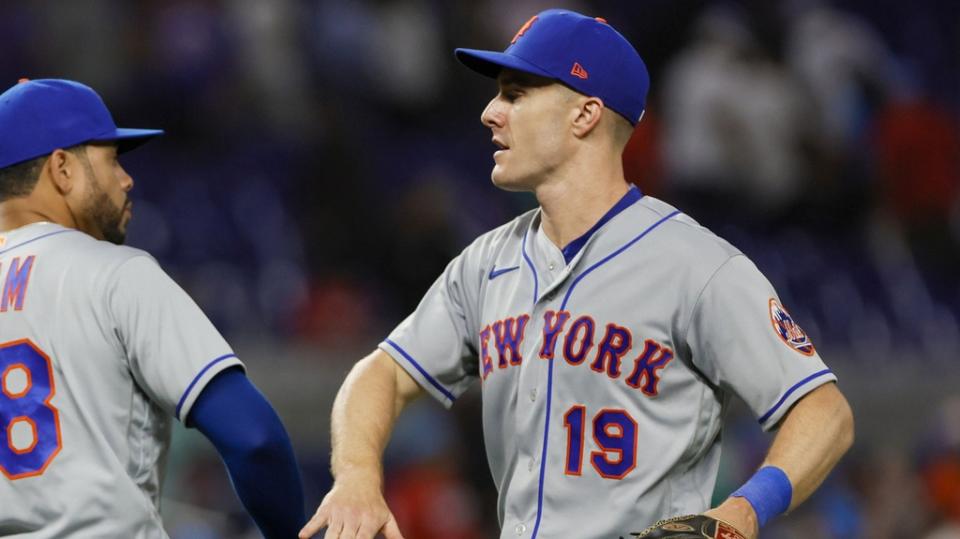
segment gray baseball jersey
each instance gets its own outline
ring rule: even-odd
[[[222,369],[242,365],[223,338],[185,292],[163,272],[152,257],[142,251],[98,241],[85,234],[50,223],[37,223],[0,234],[0,471],[0,536],[43,538],[86,537],[165,538],[158,507],[163,466],[174,416],[183,422],[204,386]]]
[[[707,510],[719,465],[721,419],[731,393],[742,397],[766,430],[774,427],[794,402],[819,385],[835,380],[807,337],[782,306],[772,286],[742,253],[669,205],[632,188],[592,230],[563,250],[554,246],[541,229],[538,209],[478,238],[450,263],[413,313],[380,345],[432,395],[448,406],[477,379],[481,379],[484,434],[489,465],[499,493],[498,513],[503,537],[564,537],[617,538],[664,517]]]

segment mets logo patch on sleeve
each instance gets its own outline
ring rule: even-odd
[[[779,303],[774,297],[769,300],[769,311],[772,325],[774,330],[781,339],[788,345],[797,351],[808,356],[812,356],[815,351],[813,344],[808,336],[793,319],[790,315]]]

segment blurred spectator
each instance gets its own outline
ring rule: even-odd
[[[893,58],[877,31],[859,16],[844,12],[832,6],[828,0],[791,0],[783,3],[786,18],[791,24],[788,32],[787,61],[814,98],[817,106],[812,112],[820,129],[821,142],[825,147],[841,153],[854,150],[869,123],[869,119],[887,94]]]
[[[960,396],[954,396],[941,404],[924,444],[920,448],[920,471],[926,499],[929,503],[937,529],[936,537],[960,537],[960,535],[949,536],[949,530],[960,531]]]
[[[124,52],[128,35],[124,30],[123,20],[129,15],[128,4],[119,4],[113,0],[93,0],[81,3],[61,0],[49,2],[31,2],[19,16],[10,20],[20,24],[27,23],[26,28],[33,32],[21,36],[32,45],[35,63],[20,71],[19,76],[37,78],[50,76],[59,77],[80,77],[105,97],[122,93],[131,66]],[[113,28],[117,31],[104,31],[104,28]]]
[[[461,236],[467,225],[462,221],[468,214],[459,210],[460,201],[453,183],[439,170],[427,170],[402,192],[393,204],[387,217],[394,240],[383,246],[386,264],[382,269],[391,273],[399,288],[396,292],[399,300],[394,318],[405,315],[413,310],[426,291],[451,260],[466,245]]]
[[[879,195],[881,207],[892,214],[902,226],[919,264],[926,272],[931,285],[952,284],[949,290],[937,290],[953,296],[960,290],[956,286],[956,275],[960,274],[960,236],[951,223],[960,208],[960,127],[948,109],[930,101],[914,91],[892,100],[878,114],[872,130],[876,171],[880,182]]]
[[[269,2],[254,0],[230,0],[225,2],[224,15],[237,35],[238,68],[242,82],[249,86],[248,91],[252,97],[251,106],[247,113],[261,116],[266,127],[271,130],[272,136],[293,144],[299,136],[317,136],[319,127],[317,123],[316,99],[311,94],[309,60],[304,47],[305,41],[299,29],[306,12],[306,6],[295,0],[273,0]]]
[[[659,197],[665,196],[664,189],[662,183],[663,171],[661,139],[662,123],[653,107],[648,107],[640,123],[638,123],[631,138],[624,149],[623,159],[624,173],[627,180],[639,187],[642,193]]]
[[[328,78],[331,85],[358,91],[371,100],[402,110],[418,110],[435,102],[443,90],[445,54],[440,40],[444,34],[434,11],[426,0],[381,0],[365,2],[348,2],[341,0],[324,0],[319,3],[319,14],[317,21],[319,26],[318,49],[321,73]]]
[[[376,297],[360,283],[350,277],[333,275],[313,281],[306,297],[295,315],[293,324],[296,336],[305,341],[324,347],[337,348],[362,339],[375,327],[380,327],[376,314],[379,306]]]
[[[819,218],[835,228],[850,220],[859,220],[871,207],[874,178],[870,169],[868,132],[874,116],[883,105],[890,91],[893,56],[876,29],[860,15],[844,11],[829,0],[787,0],[781,3],[783,16],[787,22],[785,51],[785,61],[802,89],[812,98],[813,108],[807,111],[808,121],[816,126],[816,136],[811,142],[812,159],[809,163],[813,182],[811,196],[814,210],[829,214]]]
[[[665,158],[667,178],[681,208],[710,222],[716,215],[728,220],[745,216],[766,219],[780,216],[796,204],[810,172],[804,151],[813,133],[809,104],[788,71],[762,49],[741,13],[728,6],[716,6],[705,11],[696,25],[693,41],[679,54],[665,75],[662,90]]]
[[[453,416],[434,403],[423,400],[408,407],[398,422],[385,456],[386,466],[392,470],[386,479],[385,498],[405,536],[421,539],[479,539],[495,532],[480,522],[476,495],[464,481],[460,467],[465,460]]]

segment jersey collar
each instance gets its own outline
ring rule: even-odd
[[[576,256],[595,232],[614,217],[621,212],[642,198],[642,194],[639,188],[632,184],[625,195],[601,217],[599,221],[594,225],[585,233],[571,242],[561,249],[566,264],[569,264]]]

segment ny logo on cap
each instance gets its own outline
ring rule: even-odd
[[[511,44],[515,44],[518,39],[524,35],[524,34],[532,25],[539,17],[535,15],[525,22],[517,32],[511,41]]]

